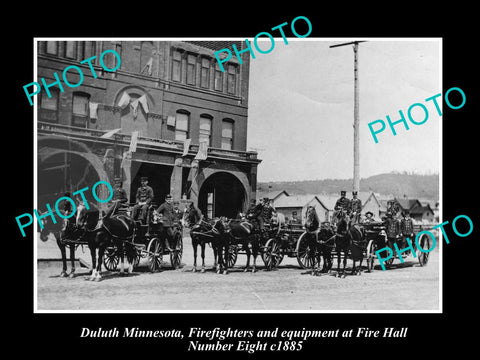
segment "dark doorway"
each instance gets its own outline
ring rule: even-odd
[[[243,209],[245,198],[245,191],[241,182],[233,175],[223,172],[219,172],[208,177],[202,185],[199,193],[198,206],[204,215],[210,218],[222,216],[225,216],[229,218],[235,218]]]
[[[137,189],[140,187],[140,179],[145,176],[148,177],[148,185],[153,188],[154,196],[154,202],[157,206],[163,203],[166,195],[170,193],[170,184],[173,167],[171,166],[149,163],[144,162],[132,161],[131,170],[131,191],[130,200],[133,204],[135,202]]]

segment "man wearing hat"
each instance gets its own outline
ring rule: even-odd
[[[136,204],[133,208],[133,218],[136,220],[138,216],[138,212],[140,211],[140,216],[139,220],[145,223],[147,211],[150,204],[154,197],[153,189],[148,185],[148,177],[141,177],[141,186],[137,189],[136,198]]]
[[[276,209],[270,204],[270,200],[268,197],[264,197],[262,202],[261,217],[263,221],[261,223],[261,229],[263,229],[265,221],[266,222],[270,222],[274,213],[276,212]]]
[[[362,204],[361,200],[357,198],[358,192],[353,190],[352,195],[353,197],[350,203],[351,218],[352,224],[355,224],[359,222],[362,208]]]
[[[262,207],[263,207],[261,201],[257,204],[254,198],[253,200],[252,198],[250,206],[247,210],[246,213],[246,218],[252,222],[255,228],[261,229],[263,228]]]
[[[333,216],[338,222],[339,218],[340,209],[341,210],[343,210],[347,212],[348,215],[350,208],[350,202],[346,197],[346,191],[341,190],[341,197],[337,200],[335,205],[334,208],[335,211]]]
[[[166,236],[166,245],[169,251],[173,251],[171,246],[170,243],[173,238],[173,227],[176,218],[175,211],[173,204],[173,199],[172,195],[168,194],[165,198],[165,202],[158,207],[157,212],[162,215],[162,221],[164,233]]]
[[[112,199],[109,201],[112,205],[107,212],[107,214],[112,215],[113,213],[118,214],[125,214],[127,209],[126,208],[128,199],[126,192],[122,187],[122,182],[119,177],[115,177],[114,182]]]
[[[404,248],[407,244],[406,240],[407,236],[413,243],[415,237],[414,230],[413,220],[410,217],[409,210],[405,210],[402,214],[403,219],[402,217],[400,224],[400,235],[402,239]]]
[[[375,221],[374,216],[374,214],[370,211],[369,211],[365,213],[365,216],[364,223],[369,224]]]

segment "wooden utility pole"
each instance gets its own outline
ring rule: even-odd
[[[346,43],[329,46],[331,48],[349,45],[353,45],[354,55],[354,126],[354,163],[353,186],[353,191],[360,191],[360,168],[359,145],[359,91],[358,62],[358,44],[365,41],[354,41]]]

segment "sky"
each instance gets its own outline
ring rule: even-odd
[[[352,45],[333,48],[328,46],[355,40],[369,40],[359,44],[359,107],[360,129],[360,177],[363,178],[382,173],[407,171],[422,174],[439,173],[441,155],[440,150],[441,120],[433,103],[424,100],[441,92],[441,40],[433,38],[421,39],[299,39],[288,39],[288,45],[279,37],[273,50],[267,54],[256,53],[255,59],[250,58],[250,73],[247,148],[258,152],[258,156],[262,161],[258,168],[258,181],[287,181],[335,178],[348,179],[353,177],[353,162],[354,54]],[[426,106],[430,117],[423,125],[414,125],[408,120],[407,111],[413,103],[420,103]],[[381,118],[386,124],[386,129],[377,135],[379,142],[375,143],[368,127],[368,123]],[[388,114],[393,122],[400,119],[399,109],[403,111],[409,126],[409,131],[401,124],[395,125],[396,137],[391,131],[386,118]],[[424,113],[418,105],[411,113],[416,122],[424,119]],[[268,49],[268,44],[259,43],[262,49]]]

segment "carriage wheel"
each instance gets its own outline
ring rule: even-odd
[[[114,247],[107,247],[104,254],[103,261],[105,268],[110,271],[114,271],[116,270],[119,263],[120,259],[117,253],[117,249]]]
[[[238,248],[236,244],[230,244],[224,256],[224,260],[227,264],[228,269],[229,268],[233,268],[237,260],[238,254]]]
[[[277,240],[278,239],[273,238],[268,240],[265,246],[265,250],[264,261],[267,270],[271,270],[277,268],[283,258],[283,253],[282,255],[280,247]]]
[[[366,252],[367,272],[371,272],[374,268],[375,250],[375,243],[373,239],[370,239],[368,243]]]
[[[183,242],[182,233],[180,232],[176,232],[174,236],[175,249],[171,252],[170,253],[170,259],[171,265],[174,269],[178,269],[181,265],[182,256],[183,252]]]
[[[297,240],[296,253],[298,263],[302,269],[312,268],[316,265],[317,259],[316,260],[317,249],[313,249],[309,246],[306,232],[303,232]]]
[[[159,238],[155,237],[150,240],[150,241],[147,248],[148,258],[148,265],[151,272],[155,272],[161,270],[161,265],[164,251],[162,242]]]
[[[431,238],[426,234],[422,234],[422,235],[418,243],[421,248],[427,250],[431,249]],[[419,262],[421,266],[426,266],[428,262],[429,256],[429,252],[422,252],[419,250],[417,250],[417,255]]]

